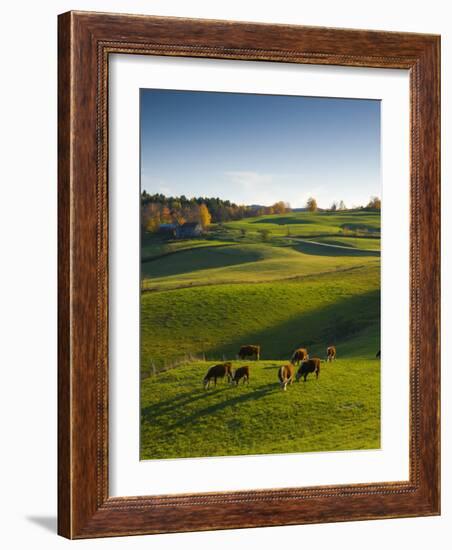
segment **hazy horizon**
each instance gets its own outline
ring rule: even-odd
[[[367,204],[371,196],[380,196],[380,100],[308,97],[141,89],[141,189],[153,194],[217,197],[239,204],[256,204],[268,206],[280,200],[290,203],[291,208],[304,208],[308,197],[315,197],[320,208],[328,208],[332,202],[343,200],[348,208]]]

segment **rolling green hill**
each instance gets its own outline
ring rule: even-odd
[[[205,238],[170,242],[145,233],[142,243],[141,352],[142,394],[142,458],[160,458],[277,452],[294,452],[373,448],[379,447],[379,417],[380,368],[374,354],[379,348],[380,299],[379,214],[375,212],[348,212],[332,213],[297,212],[276,216],[263,216],[214,226]],[[339,359],[332,365],[324,364],[320,379],[290,387],[286,393],[279,389],[276,376],[278,365],[287,362],[296,347],[307,346],[311,354],[324,357],[326,345],[337,345]],[[202,379],[208,367],[221,360],[233,360],[236,367],[238,350],[242,344],[258,344],[262,347],[261,361],[252,363],[252,379],[248,387],[233,388],[221,382],[215,390],[203,391]]]
[[[373,250],[379,252],[381,245],[380,238],[378,237],[369,238],[363,237],[352,237],[336,236],[330,237],[320,236],[316,238],[316,241],[327,244],[337,245],[364,250]]]
[[[199,287],[157,292],[147,292],[142,295],[142,335],[141,362],[143,369],[149,369],[151,363],[161,364],[165,360],[179,360],[192,354],[215,360],[235,358],[241,344],[262,344],[262,359],[288,359],[294,348],[301,345],[316,346],[321,353],[327,345],[348,337],[379,322],[379,303],[378,266],[358,267],[347,270],[290,280],[263,283],[209,284]],[[378,350],[378,337],[374,343]]]
[[[344,248],[340,249],[320,246],[306,242],[291,241],[288,246],[275,246],[263,243],[244,244],[240,243],[211,247],[205,246],[181,251],[177,254],[160,257],[142,264],[142,273],[145,279],[143,288],[149,290],[166,290],[196,285],[255,282],[265,282],[288,279],[309,275],[339,271],[353,267],[378,265],[379,261],[372,252],[368,254],[358,250]]]
[[[289,232],[291,236],[326,235],[338,235],[356,232],[378,235],[380,230],[380,212],[343,211],[341,212],[291,212],[284,214],[270,215],[253,218],[248,218],[238,221],[228,222],[222,225],[227,229],[234,230],[244,229],[253,232],[263,229],[268,229],[275,235],[285,235]]]

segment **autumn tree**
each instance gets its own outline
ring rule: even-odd
[[[141,222],[142,230],[146,230],[148,221],[149,219],[149,215],[147,205],[141,207],[141,214],[140,218]]]
[[[211,221],[211,216],[207,207],[204,203],[199,206],[199,220],[203,228],[204,229],[205,229],[210,225]]]
[[[312,197],[311,197],[307,200],[306,205],[306,209],[311,212],[316,212],[318,209],[318,207],[316,199]]]
[[[174,220],[175,220],[177,224],[182,225],[187,221],[182,212],[183,211],[177,210],[175,211],[174,212]]]
[[[369,208],[379,210],[381,209],[381,201],[378,197],[374,196],[372,196],[367,206],[367,208]]]
[[[154,232],[158,231],[161,222],[160,207],[158,204],[150,203],[145,205],[142,209],[142,215],[141,217],[143,229],[150,232]]]
[[[273,215],[275,213],[274,210],[273,206],[270,206],[265,208],[265,214],[268,215]]]
[[[170,209],[166,206],[163,206],[161,210],[161,217],[162,223],[170,223],[172,222],[172,218]]]
[[[172,199],[170,203],[170,207],[172,211],[176,211],[181,209],[182,207],[180,200],[176,199]]]
[[[275,213],[281,213],[290,211],[290,204],[280,201],[274,205],[265,207],[257,205],[239,205],[227,200],[220,199],[219,197],[193,197],[189,198],[185,195],[175,196],[166,196],[161,193],[150,194],[144,189],[141,194],[142,217],[141,221],[142,227],[146,230],[150,214],[147,208],[150,207],[159,209],[161,223],[166,223],[173,222],[181,224],[185,222],[200,222],[199,209],[201,205],[205,205],[211,218],[209,223],[218,223]]]
[[[155,233],[159,230],[160,226],[160,218],[158,217],[150,217],[148,221],[146,227],[147,232]]]
[[[198,208],[193,208],[193,207],[188,205],[188,206],[183,207],[181,212],[180,212],[183,219],[187,222],[195,222],[200,221],[199,217],[200,219]]]
[[[286,205],[283,201],[279,201],[272,205],[273,211],[276,214],[284,214],[286,211]]]

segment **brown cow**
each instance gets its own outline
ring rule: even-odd
[[[300,366],[296,375],[296,380],[299,381],[302,376],[305,383],[307,377],[309,373],[314,372],[316,375],[317,380],[320,372],[320,362],[322,361],[318,358],[313,358],[302,362]]]
[[[234,373],[232,378],[233,382],[237,385],[239,384],[240,379],[243,379],[243,385],[245,382],[249,385],[249,367],[247,366],[244,366],[237,368]]]
[[[229,383],[232,379],[232,366],[231,362],[227,362],[219,364],[210,367],[206,375],[203,380],[205,389],[209,388],[211,380],[214,379],[214,384],[216,387],[217,378],[224,378],[226,375]]]
[[[280,367],[278,371],[278,378],[280,382],[280,387],[284,390],[286,390],[288,384],[292,384],[294,378],[295,370],[294,364],[290,363]]]
[[[327,361],[332,361],[336,359],[336,347],[334,346],[330,346],[328,347],[327,348]]]
[[[243,345],[240,349],[238,355],[239,359],[244,359],[248,357],[256,357],[257,362],[258,361],[260,357],[260,346],[258,345]]]
[[[309,355],[307,349],[305,348],[299,348],[294,351],[294,352],[291,358],[290,362],[295,365],[299,364],[300,363],[305,360],[309,359]]]

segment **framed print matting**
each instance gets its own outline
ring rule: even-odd
[[[140,16],[69,12],[59,19],[59,534],[72,538],[294,524],[439,514],[439,36]]]

